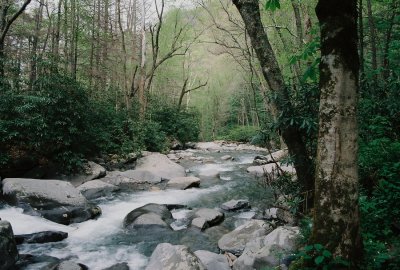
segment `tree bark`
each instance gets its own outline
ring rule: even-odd
[[[263,27],[261,20],[258,0],[233,0],[234,5],[237,7],[246,26],[246,29],[250,37],[252,45],[258,58],[262,69],[262,73],[270,89],[277,97],[272,99],[270,104],[273,115],[277,119],[280,113],[284,119],[289,117],[293,111],[286,85],[285,85],[283,76],[272,48],[267,35]],[[281,134],[288,148],[290,154],[293,158],[294,164],[299,182],[302,187],[303,192],[308,192],[313,190],[313,168],[299,129],[296,125],[287,125],[281,127]]]
[[[291,0],[291,2],[293,9],[295,17],[296,30],[297,34],[298,49],[301,50],[303,45],[303,30],[301,17],[300,13],[299,2],[296,0]]]
[[[313,230],[311,242],[322,244],[336,256],[341,256],[352,264],[348,269],[358,269],[362,253],[362,243],[360,233],[358,199],[358,189],[357,136],[358,138],[356,113],[357,103],[359,60],[357,50],[357,0],[319,0],[316,11],[321,27],[321,46],[320,85],[321,93],[320,100],[318,145],[316,167],[315,197]]]

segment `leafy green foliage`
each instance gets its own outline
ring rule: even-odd
[[[220,139],[241,142],[251,142],[253,138],[257,135],[259,131],[258,127],[252,126],[236,126],[238,125],[231,127],[226,131],[225,135],[220,136]]]
[[[280,4],[280,0],[267,0],[265,5],[265,9],[267,10],[274,11],[281,8]]]
[[[350,266],[348,262],[339,257],[334,257],[330,251],[326,249],[323,245],[319,244],[312,244],[306,246],[295,255],[296,261],[292,263],[289,269],[292,270],[298,269],[307,270],[331,270],[343,268]]]

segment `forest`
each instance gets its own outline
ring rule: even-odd
[[[297,179],[296,189],[283,170],[275,181],[274,188],[290,194],[288,206],[292,214],[298,217],[303,240],[293,256],[289,269],[400,269],[400,0],[80,0],[0,0],[0,178],[49,178],[44,173],[39,177],[26,177],[35,167],[65,175],[80,173],[88,160],[140,157],[143,151],[166,153],[189,148],[196,142],[220,141],[250,144],[273,151],[287,148],[289,153],[286,162],[295,168]]]

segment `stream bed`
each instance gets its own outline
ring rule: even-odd
[[[255,156],[263,153],[249,150],[217,151],[192,150],[195,156],[201,156],[205,162],[184,159],[179,163],[189,171],[188,175],[200,176],[201,180],[200,188],[195,188],[184,190],[161,190],[124,193],[119,193],[94,200],[102,209],[102,215],[97,219],[67,226],[61,225],[36,216],[24,215],[22,209],[8,206],[3,206],[0,210],[1,219],[10,221],[15,234],[25,234],[49,230],[55,230],[68,232],[68,238],[60,242],[41,244],[25,244],[18,246],[19,254],[48,255],[63,259],[72,259],[87,266],[91,269],[102,269],[121,262],[127,262],[130,268],[135,270],[144,269],[153,250],[159,243],[166,242],[174,244],[183,244],[189,246],[193,251],[201,249],[219,253],[217,243],[220,237],[240,225],[247,219],[252,218],[258,210],[266,208],[271,196],[268,191],[263,188],[254,176],[246,172],[246,168],[250,166]],[[184,205],[188,207],[171,211],[175,220],[172,226],[175,231],[162,229],[127,231],[122,225],[124,217],[131,211],[148,203]],[[239,212],[225,212],[225,221],[218,226],[210,228],[204,232],[190,227],[187,216],[191,213],[190,208],[217,208],[223,203],[233,199],[248,199],[253,208]],[[220,173],[218,177],[202,177],[203,173],[216,172]],[[224,155],[231,155],[234,160],[221,160]],[[39,269],[29,267],[25,269]]]

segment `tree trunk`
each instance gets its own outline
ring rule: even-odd
[[[38,52],[37,54],[38,49],[38,45],[40,32],[41,24],[42,19],[43,5],[42,1],[39,1],[39,7],[36,14],[35,19],[35,29],[34,34],[32,38],[32,47],[30,63],[30,71],[29,78],[28,87],[31,92],[33,85],[33,84],[37,77],[37,70]]]
[[[362,243],[360,233],[358,199],[358,186],[357,139],[358,135],[356,114],[358,82],[359,62],[357,51],[357,0],[319,0],[316,11],[321,27],[321,46],[320,85],[321,93],[320,100],[318,145],[316,167],[315,198],[313,232],[310,242],[322,244],[336,256],[341,256],[352,264],[348,269],[358,269],[362,253]]]
[[[252,45],[262,68],[263,75],[270,89],[277,97],[271,100],[271,110],[277,120],[280,113],[284,119],[289,117],[293,110],[289,99],[289,95],[285,84],[283,76],[273,51],[267,35],[263,27],[260,16],[259,4],[259,0],[233,0],[234,5],[237,7],[246,26],[246,29],[250,37]],[[303,191],[306,192],[313,190],[313,172],[312,163],[306,150],[299,128],[294,125],[281,126],[281,134],[288,148],[289,152],[293,159],[298,179]]]
[[[142,15],[141,22],[141,56],[140,73],[139,90],[138,92],[140,108],[140,118],[143,119],[145,114],[146,106],[146,95],[145,91],[146,77],[146,72],[145,68],[146,62],[146,43],[145,22],[145,0],[142,0],[142,10],[141,17]]]
[[[301,20],[299,4],[298,0],[291,0],[291,2],[293,9],[295,17],[296,30],[297,34],[298,49],[301,50],[303,45],[303,35],[302,20]]]
[[[389,82],[388,82],[390,74],[390,69],[389,65],[390,63],[389,54],[390,44],[392,40],[393,30],[395,22],[396,15],[398,14],[397,7],[398,0],[393,0],[390,6],[390,8],[389,12],[391,12],[389,19],[389,25],[385,35],[385,40],[383,52],[383,61],[382,65],[383,69],[383,79],[385,86],[387,86]]]
[[[360,82],[363,82],[364,76],[364,38],[363,11],[363,0],[358,0],[358,16],[359,22],[358,26],[359,32],[359,44],[360,62]]]

